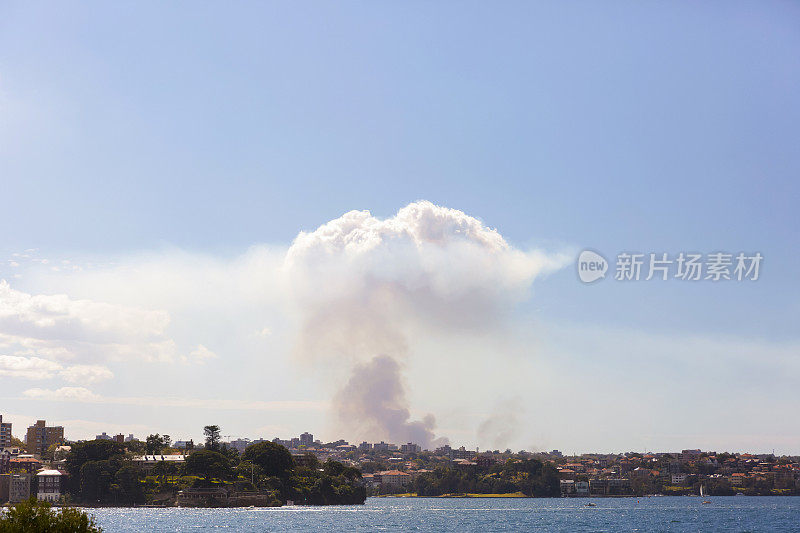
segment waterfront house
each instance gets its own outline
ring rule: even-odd
[[[37,499],[42,501],[55,502],[60,501],[62,490],[62,482],[63,474],[57,470],[42,470],[36,474],[37,482]]]

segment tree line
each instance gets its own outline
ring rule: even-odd
[[[431,472],[418,475],[412,484],[413,490],[420,496],[439,496],[445,494],[506,494],[519,492],[529,497],[555,497],[560,495],[560,485],[558,472],[553,466],[534,459],[527,459],[495,464],[489,467],[472,466],[455,468],[446,466],[438,466]]]
[[[270,494],[276,503],[292,500],[298,503],[319,505],[338,504],[360,504],[365,501],[366,491],[361,482],[361,471],[332,460],[320,463],[314,455],[308,454],[296,462],[289,451],[283,446],[270,442],[253,443],[240,455],[237,450],[220,443],[218,426],[206,426],[206,445],[201,449],[191,450],[182,465],[166,461],[156,463],[151,472],[146,472],[132,461],[134,456],[146,451],[151,455],[161,454],[171,443],[168,436],[150,435],[144,443],[138,441],[123,443],[105,440],[97,440],[75,443],[66,458],[66,490],[73,501],[89,504],[105,504],[118,505],[169,502],[180,489],[211,487],[221,487],[237,491],[256,491]]]

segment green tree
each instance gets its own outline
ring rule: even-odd
[[[161,453],[162,449],[169,445],[165,442],[165,437],[169,440],[169,436],[162,436],[158,434],[151,434],[146,438],[145,445],[146,453],[149,455],[156,455]]]
[[[231,462],[235,464],[239,461],[239,457],[240,455],[237,449],[225,443],[222,443],[217,451],[228,457]]]
[[[131,465],[124,465],[116,473],[114,477],[114,484],[119,487],[119,496],[122,502],[134,504],[144,502],[145,497],[140,480],[140,474],[138,469]]]
[[[209,425],[204,427],[204,432],[206,441],[205,448],[208,450],[218,451],[220,446],[220,427],[216,425]]]
[[[139,440],[132,440],[124,443],[125,449],[131,453],[137,455],[143,455],[147,452],[146,443]]]
[[[225,479],[230,478],[233,472],[228,458],[224,455],[218,452],[211,450],[199,450],[189,455],[186,459],[184,466],[184,472],[191,475],[196,475],[202,477],[209,482],[212,478]]]
[[[0,533],[95,533],[103,531],[96,524],[93,517],[78,509],[66,507],[54,512],[46,502],[38,502],[34,497],[29,500],[15,505],[4,513],[0,513]]]
[[[158,461],[152,470],[152,474],[158,477],[162,483],[168,481],[168,478],[179,474],[177,465],[171,462],[167,461]]]
[[[282,479],[286,479],[290,476],[293,465],[293,460],[289,451],[283,446],[267,441],[248,446],[242,456],[243,460],[249,461],[259,466],[263,471],[266,476],[274,476]]]
[[[80,484],[79,494],[81,501],[90,502],[104,501],[110,499],[110,486],[114,479],[116,472],[120,467],[114,460],[101,460],[99,461],[88,461],[81,467],[79,480]]]
[[[78,497],[81,493],[81,487],[84,483],[82,472],[83,466],[89,461],[107,461],[114,458],[116,468],[120,467],[124,457],[125,449],[123,444],[105,440],[91,440],[93,441],[80,442],[72,444],[72,448],[66,459],[66,467],[68,474],[66,481],[66,488],[72,495]],[[99,474],[99,465],[95,465],[92,469]],[[115,468],[110,477],[116,472]],[[97,501],[96,497],[90,501]]]

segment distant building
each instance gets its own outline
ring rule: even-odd
[[[497,461],[492,455],[486,454],[476,456],[475,461],[479,467],[484,468],[488,468]]]
[[[144,455],[142,456],[137,456],[133,458],[133,464],[138,466],[146,472],[150,471],[158,464],[168,464],[181,465],[185,462],[186,456],[184,455]]]
[[[35,425],[28,427],[26,437],[26,448],[28,452],[33,454],[44,455],[47,450],[50,446],[64,443],[64,430],[63,426],[46,426],[46,420],[37,420]]]
[[[295,465],[303,467],[313,467],[316,462],[316,456],[311,453],[302,453],[300,454],[292,454],[293,461]]]
[[[745,473],[733,473],[730,478],[729,480],[732,486],[742,486],[747,476]]]
[[[577,473],[585,473],[586,471],[586,466],[580,463],[566,463],[563,468],[567,468],[572,470]]]
[[[409,442],[409,443],[401,445],[401,452],[404,453],[419,453],[421,450],[420,446],[416,444]]]
[[[307,432],[304,432],[304,433],[300,435],[299,442],[299,444],[308,447],[312,447],[314,443],[314,440],[313,435]]]
[[[681,485],[685,484],[688,477],[688,474],[684,473],[679,473],[675,474],[671,474],[671,481],[673,485]]]
[[[44,470],[37,473],[37,499],[45,501],[54,502],[59,501],[61,497],[62,483],[62,473],[57,470]]]
[[[372,447],[374,451],[378,452],[382,452],[389,451],[389,444],[382,441],[379,443],[374,443]]]
[[[436,448],[434,453],[438,455],[447,457],[451,457],[452,453],[452,449],[449,445],[445,445],[438,448]]]
[[[133,434],[129,434],[126,438],[125,436],[125,442],[130,442],[135,440],[135,438]]]
[[[54,453],[54,461],[61,461],[65,460],[67,456],[71,451],[72,447],[67,445],[62,445],[57,447]]]
[[[574,480],[576,476],[576,474],[574,470],[566,468],[558,468],[559,476],[562,480]]]
[[[454,459],[469,459],[473,457],[476,453],[466,449],[462,445],[459,449],[451,451],[451,457]]]
[[[124,443],[125,442],[125,438],[124,434],[118,434],[113,437],[114,442],[120,443]]]
[[[227,443],[229,447],[236,449],[238,452],[243,453],[246,449],[246,448],[252,444],[250,439],[245,438],[236,439],[231,441]]]
[[[9,502],[16,503],[28,500],[30,497],[31,474],[11,474],[9,484]]]
[[[6,473],[10,470],[11,466],[10,462],[12,458],[18,457],[20,454],[20,449],[16,447],[8,447],[4,448],[0,448],[0,474]]]
[[[684,462],[691,462],[695,461],[700,458],[702,451],[699,449],[685,449],[687,450],[682,450],[681,455],[681,460]]]
[[[104,432],[102,434],[96,435],[95,440],[113,440],[112,436],[109,435]]]
[[[384,471],[373,474],[373,478],[374,482],[386,486],[392,486],[397,487],[402,486],[410,482],[411,476],[404,472],[396,470],[391,470],[389,471]]]
[[[0,449],[12,446],[11,442],[12,436],[12,424],[9,422],[3,422],[2,414],[0,417]]]
[[[200,487],[196,488],[187,488],[177,492],[177,504],[180,506],[207,506],[210,502],[214,502],[223,504],[228,501],[228,492],[222,487]]]
[[[0,505],[1,505],[9,500],[9,487],[11,474],[0,473]]]
[[[359,445],[358,449],[361,451],[366,452],[372,450],[373,445],[365,441]]]
[[[31,454],[19,454],[19,455],[11,457],[9,461],[9,470],[25,470],[29,473],[32,474],[41,468],[41,461],[37,459]]]
[[[591,494],[600,495],[618,495],[630,493],[630,482],[628,479],[610,478],[605,478],[603,479],[592,479],[589,483],[589,490]]]

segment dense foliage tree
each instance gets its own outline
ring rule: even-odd
[[[229,459],[221,453],[211,450],[198,450],[189,455],[186,459],[184,466],[184,472],[187,474],[200,476],[209,481],[214,478],[221,479],[227,479],[232,476],[233,471]]]
[[[240,455],[237,449],[231,446],[226,443],[222,443],[219,448],[218,451],[227,457],[233,462],[231,463],[238,463]]]
[[[209,425],[204,427],[205,443],[205,448],[208,450],[218,451],[219,450],[221,438],[220,433],[220,427],[217,425]]]
[[[115,476],[116,472],[121,466],[118,460],[110,460],[88,461],[81,466],[80,475],[79,499],[85,502],[98,502],[110,499],[111,493],[110,488]]]
[[[169,436],[167,435],[162,436],[158,434],[151,434],[146,438],[145,445],[145,450],[148,455],[156,455],[162,453],[162,449],[169,447],[171,441]]]
[[[116,489],[116,495],[120,503],[128,503],[132,504],[143,503],[145,499],[145,495],[140,480],[140,472],[138,468],[132,465],[124,465],[116,471],[113,485]]]
[[[97,533],[103,531],[95,523],[94,519],[81,510],[74,508],[65,507],[55,512],[46,502],[39,502],[34,497],[28,501],[16,504],[5,512],[0,514],[0,533]]]
[[[90,441],[74,443],[71,450],[66,459],[66,469],[68,473],[66,484],[67,491],[80,498],[85,498],[82,493],[82,487],[86,485],[87,494],[92,494],[88,501],[96,501],[107,487],[117,470],[121,465],[124,458],[125,448],[123,444],[107,440],[94,440]],[[90,462],[98,462],[87,469],[84,476],[83,467]],[[116,460],[112,464],[107,462],[112,459]]]
[[[543,497],[560,495],[558,471],[551,465],[546,465],[537,460],[532,459],[494,465],[488,469],[473,467],[465,469],[457,469],[446,466],[437,467],[433,472],[418,476],[413,485],[414,490],[421,496],[436,496],[447,494],[480,493],[484,494],[521,492],[527,496]]]
[[[259,466],[263,471],[265,476],[274,476],[283,479],[288,478],[293,467],[293,460],[290,452],[283,446],[267,441],[248,446],[242,456],[243,460],[249,461]]]

